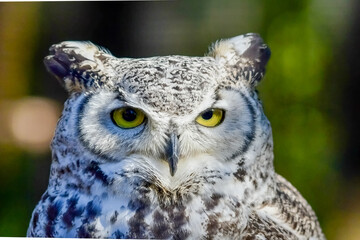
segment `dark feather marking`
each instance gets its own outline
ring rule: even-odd
[[[182,229],[178,229],[180,230],[177,230],[173,236],[173,239],[176,240],[180,240],[187,239],[189,237],[190,233],[188,230]]]
[[[53,222],[57,217],[59,213],[62,206],[62,204],[59,200],[58,202],[49,205],[47,211],[47,217],[48,221]]]
[[[92,237],[90,233],[89,233],[84,225],[83,225],[78,229],[77,234],[79,238],[90,238]]]
[[[289,187],[290,186],[281,182],[278,182],[277,185],[278,189],[276,191],[277,197],[273,199],[271,203],[278,206],[281,212],[281,216],[285,219],[288,224],[292,226],[294,230],[303,235],[314,235],[314,226],[311,224],[315,221],[316,223],[316,218],[315,214],[300,202],[299,203],[299,198],[301,198],[301,195],[293,189]],[[294,208],[296,208],[296,213],[297,217],[294,216],[292,210]],[[284,190],[288,191],[290,193],[286,193]],[[318,231],[315,235],[319,235]]]
[[[246,176],[246,171],[242,168],[238,168],[236,172],[232,174],[240,181],[242,182],[246,179],[243,178]]]
[[[266,173],[260,172],[260,177],[263,181],[264,183],[265,181],[268,177],[268,173]]]
[[[121,230],[117,230],[112,234],[112,238],[113,237],[117,239],[121,239],[125,238],[125,234],[120,231]]]
[[[220,200],[222,197],[222,195],[217,193],[213,193],[208,201],[204,201],[205,207],[206,207],[206,211],[209,211],[213,209],[218,205]]]
[[[82,189],[82,186],[79,184],[71,183],[67,183],[66,185],[66,189],[71,190],[69,189],[77,190]]]
[[[174,213],[173,215],[174,229],[178,230],[179,229],[188,222],[188,219],[185,214],[185,209],[181,209],[183,210],[180,210]]]
[[[251,122],[247,123],[251,126],[251,130],[246,133],[244,137],[244,143],[242,147],[231,155],[231,156],[226,159],[230,161],[234,159],[235,159],[239,156],[245,153],[249,148],[249,147],[254,140],[255,139],[256,127],[255,122],[256,120],[255,113],[256,115],[255,110],[251,102],[247,96],[240,92],[239,93],[246,103],[246,105],[250,113],[251,117]],[[232,88],[230,88],[227,90],[232,90]],[[225,86],[225,89],[228,89],[226,88]]]
[[[84,113],[85,105],[87,105],[89,101],[93,96],[93,94],[87,94],[82,100],[80,104],[79,102],[78,111],[77,110],[78,114],[76,121],[77,122],[76,125],[77,126],[81,126],[80,123],[82,116],[83,118]],[[81,134],[81,130],[80,127],[78,127],[77,130],[77,134],[79,137],[80,141],[86,148],[91,150],[91,149],[88,143],[84,138],[85,137]],[[95,154],[99,154],[99,152],[92,152]]]
[[[161,207],[163,210],[167,212],[168,216],[168,217],[171,221],[170,227],[172,230],[174,235],[177,236],[182,236],[188,234],[187,230],[183,229],[183,227],[189,220],[185,213],[185,206],[181,204],[181,200],[177,202],[172,205],[165,205]]]
[[[55,151],[54,153],[53,151],[52,156],[52,160],[53,162],[58,163],[59,162],[58,157]]]
[[[248,223],[243,232],[243,238],[241,239],[257,239],[256,236],[263,236],[267,239],[291,240],[294,240],[299,239],[287,230],[281,227],[270,219],[262,219],[254,213],[253,213],[249,216],[249,219]]]
[[[121,89],[120,87],[117,93],[119,94],[114,98],[116,99],[123,102],[126,102],[126,99],[124,95],[121,90]]]
[[[255,137],[255,132],[256,128],[255,121],[256,121],[255,116],[256,115],[254,107],[248,97],[242,93],[239,93],[246,102],[246,105],[250,113],[251,117],[251,123],[249,123],[251,127],[251,129],[245,136],[245,143],[241,150],[242,153],[245,153],[248,149],[250,145],[253,141]]]
[[[169,224],[170,224],[168,219],[165,218],[163,214],[162,214],[157,210],[156,210],[153,215],[153,226],[151,229],[151,230],[153,233],[155,238],[165,239],[170,237],[171,236],[170,229],[171,231]]]
[[[93,219],[101,214],[101,200],[100,200],[97,198],[89,202],[88,203],[85,208],[86,212],[86,217],[88,220],[92,220]]]
[[[84,207],[76,207],[78,202],[79,198],[78,196],[74,196],[67,200],[67,210],[63,215],[62,220],[68,229],[69,228],[73,227],[73,222],[77,216],[78,217],[81,216],[84,210]]]
[[[49,238],[55,237],[53,235],[54,227],[53,225],[48,223],[45,227],[45,236]]]
[[[116,210],[113,215],[110,219],[110,223],[113,224],[117,221],[118,213]]]
[[[254,179],[253,182],[252,182],[255,188],[256,190],[258,186],[258,185],[257,181]]]
[[[78,229],[77,233],[79,238],[93,238],[95,237],[95,233],[99,230],[97,230],[95,225],[84,224]]]
[[[103,184],[107,186],[112,184],[114,180],[106,175],[101,169],[96,162],[92,161],[90,164],[84,171],[86,173],[88,172],[95,176],[96,179],[100,180]]]
[[[219,231],[219,227],[218,217],[215,215],[210,215],[208,221],[206,228],[207,234],[207,238],[205,239],[214,239],[216,235]]]
[[[37,226],[39,218],[39,213],[37,212],[35,212],[32,220],[32,229],[35,230]]]
[[[146,187],[142,186],[138,186],[138,190],[137,188],[138,193],[133,196],[138,196],[138,198],[133,199],[129,202],[128,206],[130,209],[135,211],[135,212],[134,216],[130,218],[128,222],[129,228],[129,232],[127,236],[125,237],[130,238],[146,238],[145,234],[148,227],[148,225],[144,220],[146,216],[150,211],[151,205],[152,204],[146,193],[150,192],[149,191]]]
[[[245,94],[239,93],[246,102],[246,106],[247,106],[250,112],[251,116],[251,123],[249,123],[251,127],[251,129],[245,136],[244,140],[244,144],[240,150],[235,152],[229,159],[231,159],[231,160],[236,158],[240,155],[246,152],[249,148],[249,147],[254,140],[255,138],[255,132],[256,128],[255,123],[256,119],[255,118],[255,110],[247,96],[243,95]],[[244,181],[244,177],[245,177],[247,173],[243,167],[244,161],[244,159],[241,159],[238,164],[238,166],[239,166],[237,170],[233,175],[240,181]]]
[[[148,224],[144,221],[145,215],[143,211],[142,210],[138,210],[134,215],[128,222],[129,228],[129,233],[127,237],[128,238],[146,238],[146,236],[145,234],[148,227]]]
[[[44,203],[49,197],[49,195],[47,191],[46,191],[41,198],[41,202]]]
[[[56,219],[58,216],[60,212],[62,206],[62,202],[58,201],[53,204],[50,204],[47,209],[47,218],[48,222],[45,227],[45,233],[46,237],[54,237],[54,226],[56,223]]]
[[[98,156],[105,157],[100,151],[95,149],[91,147],[90,146],[89,142],[84,138],[84,134],[82,134],[81,129],[79,126],[81,126],[80,122],[84,115],[85,106],[87,105],[90,100],[94,95],[95,94],[89,94],[85,96],[79,104],[78,111],[77,110],[78,114],[76,121],[77,121],[76,126],[78,126],[76,132],[77,130],[77,134],[79,137],[80,141],[85,148],[89,150],[94,154]]]

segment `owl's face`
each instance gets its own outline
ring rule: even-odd
[[[75,146],[90,160],[120,168],[114,171],[129,171],[145,178],[165,181],[169,184],[187,176],[195,177],[206,171],[231,171],[232,160],[246,153],[256,137],[257,125],[264,117],[254,89],[263,74],[265,65],[269,57],[269,51],[257,35],[249,34],[218,43],[207,57],[195,57],[173,56],[142,59],[119,59],[91,44],[68,42],[52,46],[53,54],[45,59],[48,69],[60,79],[71,94],[72,104],[66,112],[71,121],[67,122],[65,132],[73,138],[80,146]],[[65,128],[63,123],[56,133],[61,134],[60,128]]]

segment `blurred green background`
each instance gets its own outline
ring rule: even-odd
[[[45,70],[42,60],[51,44],[66,40],[89,40],[110,49],[115,56],[142,57],[174,54],[203,56],[211,42],[249,32],[259,32],[273,52],[265,78],[259,87],[260,96],[263,101],[266,113],[272,124],[275,146],[275,169],[296,186],[313,207],[329,240],[342,239],[360,239],[360,212],[359,105],[360,51],[358,45],[360,41],[360,2],[355,0],[309,0],[299,1],[249,0],[189,0],[162,2],[126,2],[88,3],[84,2],[56,3],[0,3],[0,236],[25,236],[32,210],[46,188],[51,160],[49,144],[66,95],[58,83]]]

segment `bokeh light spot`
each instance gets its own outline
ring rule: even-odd
[[[60,111],[58,105],[49,99],[36,97],[29,97],[17,101],[10,113],[9,126],[14,142],[21,147],[33,152],[45,152],[49,150],[49,146],[55,129],[57,120],[60,114]]]

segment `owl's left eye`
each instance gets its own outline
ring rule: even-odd
[[[225,114],[224,110],[220,109],[208,109],[202,113],[196,118],[196,122],[206,127],[213,127],[217,126],[222,123],[222,122],[224,118]]]
[[[124,108],[119,108],[112,111],[111,113],[111,117],[114,123],[121,128],[127,129],[134,128],[138,126],[144,122],[145,118],[145,114],[140,110],[135,108],[127,107],[122,107]]]

